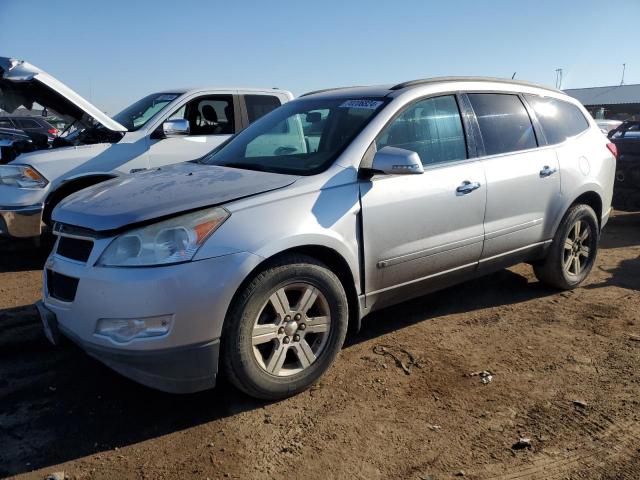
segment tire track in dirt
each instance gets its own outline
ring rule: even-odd
[[[553,432],[560,438],[568,434],[573,439],[566,443],[565,448],[574,448],[576,453],[571,453],[561,458],[554,458],[562,446],[548,446],[542,442],[542,450],[534,453],[534,457],[528,461],[529,465],[509,473],[491,476],[488,471],[476,472],[474,476],[496,480],[530,480],[539,479],[550,480],[564,478],[592,478],[596,470],[602,479],[611,474],[611,466],[628,465],[628,471],[620,471],[615,479],[637,479],[640,475],[640,471],[633,467],[636,463],[629,461],[639,453],[640,437],[640,422],[633,420],[618,422],[605,413],[570,405],[570,402],[557,402],[549,404],[546,408],[538,408],[526,415],[533,424],[537,426],[538,431]],[[538,433],[538,438],[544,436]]]

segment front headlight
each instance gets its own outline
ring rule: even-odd
[[[200,211],[177,217],[124,233],[115,239],[102,254],[98,262],[98,266],[113,267],[126,267],[164,265],[189,261],[193,258],[198,249],[204,242],[230,215],[226,209],[220,207]]]
[[[49,183],[39,172],[29,165],[0,165],[0,185],[9,185],[16,186],[20,188],[43,188]]]

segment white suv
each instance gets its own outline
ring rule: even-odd
[[[0,165],[0,235],[12,237],[38,237],[47,226],[53,209],[62,199],[75,192],[118,175],[196,159],[203,156],[255,120],[293,98],[291,92],[275,89],[206,88],[185,90],[175,89],[151,94],[141,99],[111,118],[56,79],[27,62],[0,57],[0,108],[10,112],[21,106],[30,108],[37,103],[70,120],[74,132],[54,140],[53,149],[23,154],[7,165]]]

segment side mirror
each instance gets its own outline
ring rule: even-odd
[[[419,156],[416,152],[396,147],[386,146],[375,153],[370,170],[387,174],[420,174],[424,173],[423,165]]]
[[[162,125],[162,130],[165,137],[171,137],[178,136],[189,135],[190,131],[189,122],[184,119],[172,119],[170,120],[166,120]]]

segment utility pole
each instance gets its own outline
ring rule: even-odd
[[[562,85],[563,70],[562,68],[558,68],[555,70],[556,76],[556,85],[555,85],[557,89],[561,89]]]
[[[622,72],[622,76],[620,84],[622,86],[624,84],[624,80],[626,67],[626,63],[623,63],[622,65],[623,67]]]

